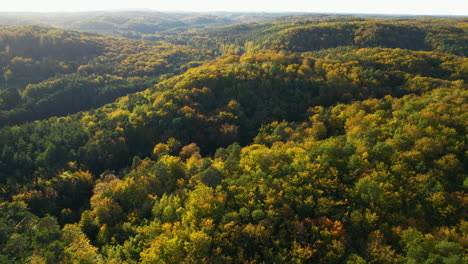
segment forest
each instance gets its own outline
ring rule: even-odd
[[[0,209],[0,263],[62,264],[211,263],[341,263],[345,264],[436,263],[456,264],[468,262],[468,19],[433,17],[383,17],[348,15],[213,13],[165,13],[133,12],[22,15],[0,12]]]

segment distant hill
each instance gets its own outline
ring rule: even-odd
[[[9,26],[0,28],[0,71],[4,74],[0,76],[0,124],[16,124],[57,115],[63,115],[100,106],[113,101],[120,96],[145,89],[156,83],[162,75],[181,73],[186,69],[192,60],[198,61],[212,58],[211,52],[206,50],[192,49],[185,46],[159,42],[155,43],[110,37],[88,33],[36,26]]]

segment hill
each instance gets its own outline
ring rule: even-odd
[[[114,100],[120,96],[143,90],[156,83],[161,76],[182,73],[194,61],[205,60],[212,57],[211,52],[207,50],[194,49],[181,45],[177,45],[161,42],[135,41],[129,39],[108,37],[86,33],[34,26],[21,26],[19,27],[0,27],[0,47],[1,67],[4,73],[0,81],[0,124],[12,125],[45,118],[64,115],[101,106]]]

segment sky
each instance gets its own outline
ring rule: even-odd
[[[232,0],[228,1],[218,0],[80,0],[76,1],[58,0],[4,0],[0,5],[0,11],[51,12],[92,11],[136,9],[149,9],[157,11],[237,11],[244,12],[248,11],[263,12],[309,12],[332,13],[357,13],[380,14],[445,15],[459,15],[468,16],[468,0],[347,0]]]

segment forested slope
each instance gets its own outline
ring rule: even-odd
[[[176,34],[166,34],[162,33],[144,34],[141,38],[152,40],[163,40],[173,43],[183,44],[188,46],[209,48],[217,50],[223,54],[239,54],[266,49],[285,50],[299,52],[347,46],[359,48],[372,47],[403,48],[403,49],[435,51],[463,56],[467,55],[467,32],[466,19],[443,19],[439,18],[429,19],[365,19],[352,17],[331,18],[327,18],[302,20],[296,19],[259,23],[247,23],[187,30]]]
[[[0,27],[0,53],[4,76],[0,97],[0,263],[463,263],[467,261],[467,155],[468,103],[467,98],[468,60],[466,56],[466,19],[407,19],[403,21],[353,18],[288,19],[269,22],[187,29],[179,34],[170,33],[142,34],[155,41],[126,39],[41,27]],[[28,41],[39,47],[36,52],[27,47]]]
[[[101,106],[113,101],[120,96],[146,89],[157,82],[162,75],[181,73],[196,61],[212,58],[211,52],[207,50],[196,50],[183,46],[160,42],[135,41],[122,38],[114,38],[78,32],[32,26],[23,27],[0,27],[0,67],[3,71],[0,92],[0,123],[13,125],[54,116],[60,116]]]

